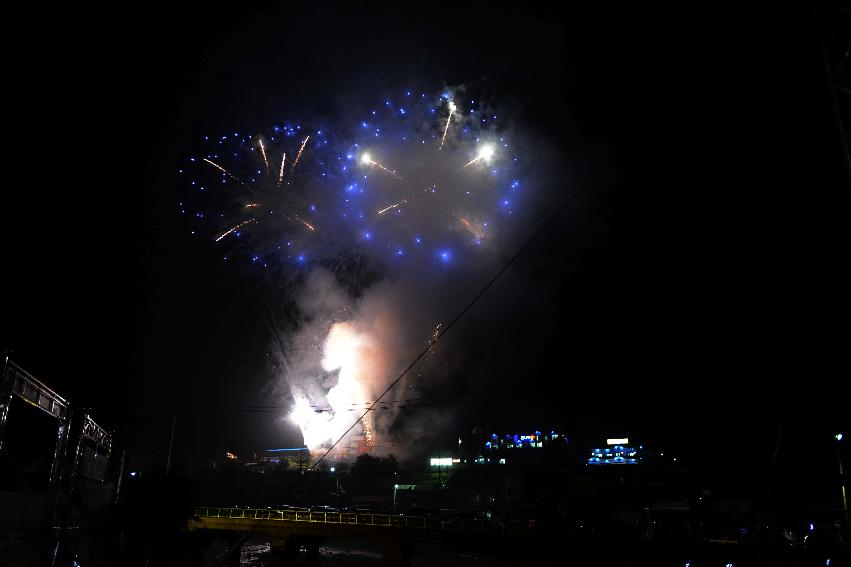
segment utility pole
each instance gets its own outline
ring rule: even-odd
[[[339,474],[337,472],[335,467],[330,467],[330,471],[335,477],[335,487],[336,485],[334,496],[335,494],[335,506],[339,512],[339,495],[340,491],[339,482]]]
[[[179,406],[175,405],[173,416],[173,419],[171,431],[170,440],[167,459],[166,470],[167,475],[170,472],[171,468],[174,441],[175,435],[177,414]]]
[[[772,461],[769,483],[768,494],[768,525],[769,537],[771,537],[771,531],[774,526],[773,518],[774,512],[774,489],[777,465],[778,457],[783,431],[783,426],[781,422],[778,427],[775,450]]]
[[[114,503],[119,503],[120,496],[123,479],[125,472],[125,466],[127,450],[126,447],[122,450],[118,480],[116,485],[116,489],[114,499]]]
[[[839,473],[841,493],[842,502],[845,526],[845,530],[851,534],[851,525],[849,525],[849,517],[847,501],[845,481],[841,450],[841,442],[843,438],[843,433],[839,433],[834,436],[836,443],[837,453],[839,468]]]
[[[13,369],[9,367],[10,361],[9,359],[11,351],[6,351],[5,358],[2,370],[2,374],[0,374],[0,449],[3,449],[3,435],[8,415],[9,408],[12,400],[12,375]],[[7,379],[7,370],[11,371]]]

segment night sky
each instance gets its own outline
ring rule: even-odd
[[[185,450],[205,454],[231,447],[246,450],[300,443],[299,434],[276,423],[274,415],[222,413],[213,407],[280,404],[269,392],[267,287],[261,279],[227,265],[207,244],[193,241],[178,214],[177,164],[200,134],[235,128],[248,130],[293,112],[332,116],[351,101],[380,99],[389,88],[470,84],[490,100],[512,104],[525,128],[548,140],[567,164],[596,157],[605,172],[514,266],[515,281],[495,287],[457,331],[475,360],[510,350],[510,364],[472,366],[458,383],[461,392],[483,397],[458,413],[459,429],[482,423],[498,428],[599,424],[601,437],[616,429],[683,450],[693,440],[695,458],[730,461],[771,455],[778,422],[784,422],[790,456],[822,451],[824,442],[811,440],[841,427],[849,318],[847,262],[849,179],[844,169],[811,12],[744,12],[713,7],[699,11],[591,10],[470,1],[456,6],[348,3],[326,10],[307,3],[222,10],[208,8],[108,14],[84,9],[27,20],[35,40],[18,46],[7,86],[15,102],[6,104],[5,134],[14,157],[4,162],[3,309],[0,342],[20,364],[73,401],[92,408],[95,419],[138,450],[165,453],[174,403],[206,407],[186,416],[178,441]],[[569,190],[554,179],[553,195],[564,197]],[[510,398],[532,385],[539,395]],[[479,329],[503,329],[475,341]]]

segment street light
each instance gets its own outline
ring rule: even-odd
[[[846,530],[851,530],[851,526],[849,526],[849,520],[844,473],[842,459],[840,442],[843,440],[843,433],[838,433],[833,436],[837,442],[836,444],[840,478],[843,509]]]
[[[335,485],[336,487],[334,495],[335,495],[335,504],[338,511],[339,511],[339,496],[340,492],[339,483],[339,477],[336,473],[335,467],[331,467],[330,470],[331,473],[334,473],[335,481]]]
[[[397,490],[400,486],[398,484],[394,484],[393,501],[393,512],[395,515],[396,511],[396,496]]]

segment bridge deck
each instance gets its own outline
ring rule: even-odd
[[[282,537],[293,535],[320,535],[327,538],[344,537],[387,537],[420,540],[450,539],[455,535],[470,536],[474,534],[503,534],[503,528],[481,519],[444,518],[348,512],[327,512],[284,510],[265,508],[236,508],[202,507],[196,509],[196,517],[189,525],[190,530],[208,530],[244,532],[250,530],[258,534]]]

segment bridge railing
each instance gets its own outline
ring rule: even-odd
[[[352,525],[412,529],[450,530],[467,531],[502,531],[496,526],[492,526],[483,519],[457,518],[442,518],[365,513],[285,510],[254,508],[200,507],[195,509],[198,519],[216,518],[278,521]]]

